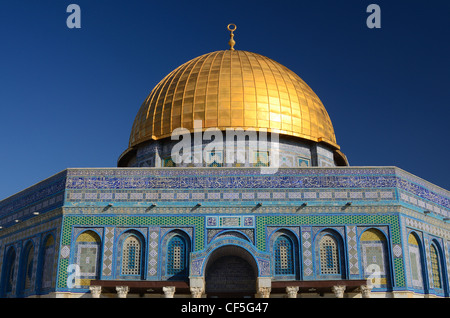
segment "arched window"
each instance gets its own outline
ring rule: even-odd
[[[41,277],[41,289],[49,288],[52,287],[52,282],[54,265],[55,251],[55,242],[53,236],[49,235],[46,239],[44,245],[43,259]]]
[[[434,243],[430,245],[431,272],[432,270],[433,286],[434,288],[441,289],[442,287],[442,282],[441,277],[442,279],[440,261],[438,250]]]
[[[389,260],[387,252],[387,243],[386,238],[382,232],[376,229],[368,229],[362,234],[360,240],[362,256],[362,260],[364,271],[364,278],[370,278],[375,288],[388,288],[390,283],[389,266]]]
[[[223,164],[222,151],[218,151],[214,149],[214,150],[208,153],[208,157],[209,156],[206,161],[208,167],[222,167]]]
[[[187,274],[187,245],[185,239],[179,235],[175,235],[168,241],[167,254],[167,275],[174,276],[183,276]]]
[[[124,241],[122,247],[122,259],[121,274],[125,276],[141,276],[141,243],[139,239],[134,235],[129,235]]]
[[[13,292],[14,283],[15,281],[14,276],[16,260],[16,252],[14,248],[10,247],[6,255],[4,266],[3,281],[3,290],[5,293],[9,293]]]
[[[340,264],[340,257],[338,248],[338,244],[335,238],[331,235],[324,235],[320,240],[319,246],[320,252],[320,275],[338,275],[341,273]]]
[[[99,278],[100,265],[101,245],[101,241],[99,236],[95,232],[88,230],[79,235],[76,241],[76,255],[75,262],[79,267],[79,276],[77,280],[76,278],[75,285],[77,287],[85,287],[87,288],[90,284],[90,280]]]
[[[293,254],[293,245],[291,240],[285,235],[280,235],[276,240],[274,244],[275,266],[275,275],[293,275],[295,274]]]
[[[166,158],[165,157],[162,161],[162,166],[165,167],[176,167],[176,165],[172,158],[170,157]]]
[[[423,271],[422,256],[421,249],[419,245],[419,242],[414,234],[410,232],[408,239],[408,245],[410,265],[411,278],[413,287],[417,289],[424,289],[423,277],[422,273]]]
[[[30,242],[26,244],[26,245],[23,251],[21,262],[20,279],[20,293],[31,289],[32,285],[32,279],[34,260],[34,245]]]
[[[256,151],[255,153],[254,151],[255,160],[253,166],[256,167],[269,167],[270,165],[269,159],[270,157],[269,152],[265,151]]]

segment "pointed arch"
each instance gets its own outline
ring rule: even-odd
[[[339,260],[339,255],[338,244],[336,238],[331,235],[327,234],[322,237],[319,243],[320,249],[320,273],[323,275],[339,275],[341,272],[341,268]]]
[[[10,246],[5,254],[6,255],[4,259],[3,265],[2,276],[2,295],[8,295],[14,291],[15,278],[16,258],[16,249],[12,246]]]
[[[424,260],[424,255],[421,240],[417,234],[418,233],[411,232],[408,236],[408,256],[409,258],[411,282],[414,289],[425,290],[424,269],[425,269]]]
[[[430,284],[432,288],[439,290],[445,290],[446,288],[444,281],[443,262],[443,258],[442,251],[439,244],[436,240],[432,240],[430,246],[430,253],[431,275],[431,279]]]
[[[173,276],[186,276],[186,260],[187,244],[184,238],[179,235],[175,235],[169,240],[167,250],[167,274]]]
[[[209,253],[208,257],[204,259],[204,266],[205,290],[208,296],[231,297],[238,297],[253,296],[256,292],[256,283],[258,275],[258,261],[251,252],[242,246],[231,244],[227,244],[226,240],[222,240],[223,244],[214,249]]]
[[[384,233],[378,229],[374,228],[370,228],[365,230],[361,235],[360,240],[360,247],[362,255],[363,279],[371,279],[374,288],[382,288],[390,290],[392,287],[390,271],[390,260],[388,250],[387,239]]]
[[[290,275],[295,275],[294,247],[294,245],[290,237],[286,234],[282,234],[277,237],[274,243],[274,247],[273,248],[274,252],[275,264],[275,275],[287,276]]]
[[[345,259],[343,249],[343,241],[341,235],[336,231],[332,229],[325,229],[316,235],[315,241],[316,261],[316,274],[319,279],[345,279],[346,275]]]
[[[269,252],[261,252],[252,244],[245,240],[229,238],[223,238],[214,241],[203,250],[194,252],[191,253],[190,270],[190,278],[196,278],[205,276],[206,272],[206,265],[211,255],[214,251],[223,247],[231,248],[236,247],[240,247],[247,251],[249,256],[253,258],[255,267],[255,271],[258,277],[272,277],[273,274],[271,270],[272,267],[271,262],[271,257]]]
[[[298,239],[294,233],[289,229],[280,228],[272,233],[270,239],[269,247],[273,256],[273,271],[274,279],[299,279],[298,258]]]
[[[54,269],[55,261],[55,240],[53,234],[50,233],[45,236],[43,240],[42,248],[42,252],[40,254],[40,265],[38,290],[41,291],[48,289],[52,287]]]
[[[77,238],[75,244],[75,257],[74,262],[79,266],[79,277],[75,281],[75,286],[80,288],[81,287],[87,288],[90,284],[90,280],[99,279],[100,275],[100,265],[101,249],[102,245],[100,236],[95,232],[91,230],[87,230],[80,233]]]
[[[144,263],[144,255],[145,240],[141,233],[134,230],[130,230],[122,234],[119,243],[120,248],[119,269],[119,274],[121,278],[132,279],[143,279],[144,275],[143,265]]]
[[[33,269],[35,261],[34,256],[35,251],[33,241],[28,241],[23,248],[22,253],[20,260],[19,275],[19,286],[18,295],[22,295],[24,293],[31,290],[32,286],[33,273]]]
[[[252,241],[248,236],[248,235],[240,231],[236,230],[232,229],[234,230],[224,230],[215,235],[211,240],[211,242],[217,239],[220,239],[226,237],[230,237],[242,239],[252,243]]]
[[[165,258],[164,271],[163,275],[168,279],[183,279],[188,277],[189,271],[189,257],[191,249],[191,244],[189,236],[183,231],[179,230],[174,230],[167,233],[163,240],[163,247],[165,250]]]

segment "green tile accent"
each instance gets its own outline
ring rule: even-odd
[[[399,220],[399,215],[385,215],[305,215],[293,216],[289,215],[259,216],[256,217],[256,244],[258,249],[262,251],[266,250],[265,230],[267,226],[282,226],[323,225],[337,226],[348,225],[369,225],[386,224],[390,225],[391,232],[390,232],[392,244],[401,244],[401,238]],[[405,286],[405,275],[403,258],[394,258],[395,287],[401,287]]]
[[[132,227],[137,226],[188,226],[186,225],[194,226],[195,232],[195,251],[203,250],[205,241],[204,237],[205,233],[204,228],[204,217],[174,216],[156,216],[152,217],[148,216],[65,216],[63,219],[62,234],[61,245],[71,245],[72,229],[73,225],[82,226],[100,226],[104,227],[109,226],[128,226]],[[66,288],[68,275],[67,271],[69,264],[69,260],[60,258],[59,264],[58,287],[61,288]]]

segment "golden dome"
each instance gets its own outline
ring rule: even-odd
[[[143,142],[169,137],[176,128],[185,128],[193,132],[194,120],[202,120],[203,129],[216,128],[223,130],[230,128],[254,129],[298,137],[316,142],[324,142],[332,146],[335,150],[339,149],[329,115],[319,98],[307,84],[292,71],[271,59],[255,53],[237,50],[226,50],[209,53],[195,58],[180,66],[165,77],[152,91],[142,105],[134,121],[129,142],[129,149]]]

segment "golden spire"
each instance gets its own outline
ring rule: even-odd
[[[231,32],[230,35],[230,39],[228,43],[230,46],[230,50],[235,50],[234,47],[235,43],[234,39],[234,35],[233,33],[237,28],[235,24],[229,24],[227,27],[227,29]],[[234,28],[231,28],[232,27]]]

